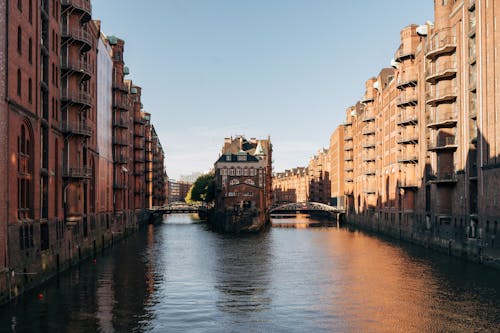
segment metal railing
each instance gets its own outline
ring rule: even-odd
[[[64,6],[71,6],[79,9],[91,14],[92,10],[92,6],[90,2],[90,0],[61,0],[61,5]]]
[[[61,94],[61,99],[76,103],[88,105],[90,106],[92,101],[91,98],[90,94],[87,93],[82,91],[68,91],[68,89],[62,89]]]
[[[62,27],[61,31],[63,39],[64,38],[72,38],[76,40],[78,40],[87,44],[90,46],[92,45],[92,39],[91,34],[82,28],[80,27],[70,27],[66,24],[63,24]]]
[[[92,169],[89,167],[65,167],[63,170],[63,177],[70,178],[90,178],[92,175]]]
[[[61,124],[61,130],[64,132],[77,134],[90,137],[92,135],[93,131],[91,127],[89,126],[84,122],[71,122],[63,121]]]
[[[72,70],[78,72],[84,73],[85,74],[92,75],[93,73],[93,69],[89,63],[87,62],[76,59],[69,58],[61,61],[61,68],[63,69]]]

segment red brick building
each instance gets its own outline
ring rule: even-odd
[[[0,183],[0,303],[105,246],[131,229],[135,229],[151,203],[136,194],[145,192],[145,176],[139,172],[144,163],[144,130],[140,92],[131,82],[123,81],[127,70],[123,62],[123,41],[113,37],[106,37],[100,30],[100,22],[92,20],[91,5],[89,0],[7,1],[0,0],[0,55],[5,61],[0,64],[0,171],[6,181]],[[151,159],[158,159],[157,172],[163,167],[164,155],[158,140]]]

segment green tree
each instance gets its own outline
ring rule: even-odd
[[[215,195],[215,178],[214,174],[211,173],[199,176],[191,187],[185,199],[186,203],[193,203],[202,202],[209,203],[214,201]]]

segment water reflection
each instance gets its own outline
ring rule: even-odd
[[[438,254],[422,248],[380,239],[359,232],[336,228],[288,229],[274,229],[259,235],[237,236],[222,235],[209,231],[205,225],[186,215],[172,215],[161,226],[148,227],[97,258],[97,263],[86,262],[36,290],[21,297],[13,304],[0,309],[0,332],[162,332],[167,331],[222,332],[336,332],[355,331],[372,332],[493,331],[500,325],[500,275],[498,271]],[[37,300],[37,293],[44,293],[44,300]]]

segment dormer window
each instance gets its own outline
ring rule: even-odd
[[[231,155],[226,155],[226,161],[231,161]]]

